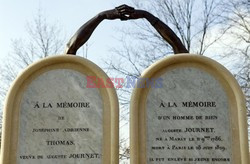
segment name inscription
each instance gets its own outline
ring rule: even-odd
[[[227,97],[225,91],[217,80],[205,71],[196,68],[188,67],[184,67],[171,70],[159,77],[163,78],[163,88],[159,89],[155,88],[150,89],[147,99],[147,106],[146,110],[147,120],[147,163],[153,164],[166,163],[180,163],[184,162],[189,163],[197,162],[208,163],[232,163],[231,136],[229,117],[229,110]]]
[[[37,163],[52,164],[67,163],[94,163],[101,164],[102,160],[102,119],[102,100],[98,89],[94,88],[84,88],[87,82],[85,75],[73,70],[65,69],[58,69],[49,71],[41,75],[31,82],[24,93],[23,98],[21,102],[20,119],[19,145],[17,158],[17,162],[21,164],[32,164]]]

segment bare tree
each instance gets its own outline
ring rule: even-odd
[[[224,14],[220,16],[223,18],[223,26],[228,29],[226,33],[229,42],[222,42],[226,47],[227,52],[224,53],[224,57],[236,57],[241,60],[235,64],[235,75],[246,97],[247,102],[248,114],[250,118],[250,1],[246,0],[227,0],[222,2],[222,9]]]
[[[12,41],[12,46],[13,50],[5,60],[2,66],[1,64],[0,84],[1,82],[0,89],[0,95],[1,109],[2,107],[2,102],[3,102],[10,85],[14,80],[17,77],[18,73],[28,66],[30,64],[37,60],[48,56],[49,55],[61,53],[64,45],[64,39],[60,36],[62,36],[60,29],[56,24],[53,25],[49,23],[43,15],[42,16],[40,10],[34,19],[34,20],[27,24],[27,31],[28,37],[24,39],[16,39]],[[2,119],[0,119],[0,122],[2,122]]]
[[[28,38],[24,40],[25,39],[13,39],[12,44],[13,51],[8,55],[10,56],[6,59],[6,63],[2,67],[1,82],[5,85],[1,85],[2,89],[1,96],[5,95],[7,87],[16,77],[19,72],[30,64],[37,60],[49,56],[47,55],[57,54],[62,52],[63,44],[63,39],[59,36],[62,36],[60,29],[57,25],[53,25],[49,24],[45,17],[40,14],[40,11],[32,22],[28,22],[27,26],[27,30]]]
[[[152,13],[157,16],[167,24],[179,37],[187,49],[192,53],[203,55],[210,47],[223,37],[226,31],[226,28],[223,33],[217,33],[215,36],[213,32],[219,28],[221,24],[221,18],[217,15],[221,15],[223,11],[221,10],[220,1],[216,0],[204,0],[200,1],[192,0],[167,0],[151,1],[147,0],[143,1],[133,0],[135,6],[140,9],[144,9]],[[109,67],[107,68],[117,75],[127,77],[138,77],[144,69],[157,60],[173,53],[172,49],[169,45],[149,23],[144,21],[132,21],[133,28],[122,28],[123,38],[120,40],[123,46],[113,49],[113,55],[112,60],[105,62]],[[122,107],[128,112],[129,96],[131,92],[131,89],[127,89],[121,88],[120,91],[121,99],[120,97]],[[131,44],[132,39],[133,43]]]

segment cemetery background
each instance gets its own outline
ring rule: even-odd
[[[2,103],[9,85],[19,72],[29,64],[40,58],[55,54],[62,54],[67,41],[80,26],[98,13],[104,10],[111,9],[124,3],[134,6],[141,9],[145,9],[155,14],[170,26],[177,34],[191,53],[201,54],[212,58],[220,62],[232,72],[238,80],[246,96],[248,104],[247,105],[249,112],[250,86],[250,26],[249,1],[245,0],[226,0],[222,2],[215,0],[194,1],[188,0],[181,4],[179,0],[152,2],[147,0],[130,2],[126,1],[118,1],[110,0],[105,2],[91,1],[90,0],[83,2],[76,0],[74,2],[48,1],[7,2],[0,0],[1,21],[0,42],[0,46],[2,51],[0,57],[1,61],[1,103]],[[123,22],[117,20],[102,22],[88,42],[77,54],[87,58],[106,70],[110,77],[126,78],[128,76],[138,77],[145,68],[155,61],[162,58],[168,54],[172,54],[172,50],[150,26],[150,25],[142,20],[136,21]],[[118,92],[120,104],[120,126],[121,160],[126,163],[128,156],[128,105],[130,97],[131,89],[123,88],[119,88]]]

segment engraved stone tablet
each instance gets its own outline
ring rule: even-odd
[[[10,91],[5,108],[5,120],[3,141],[4,143],[1,159],[2,164],[53,164],[70,163],[103,164],[117,163],[118,159],[118,117],[118,108],[117,97],[113,88],[102,88],[94,87],[93,77],[98,77],[95,79],[107,79],[107,76],[97,66],[83,58],[65,55],[47,58],[42,60],[26,69],[22,75],[16,80]]]
[[[246,116],[243,95],[237,83],[231,74],[227,70],[217,63],[208,58],[194,55],[179,55],[164,59],[147,69],[140,79],[141,83],[137,83],[137,87],[134,91],[131,103],[131,164],[141,163],[156,164],[175,163],[225,163],[230,164],[241,163],[248,164],[248,158]]]

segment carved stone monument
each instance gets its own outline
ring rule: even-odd
[[[154,64],[150,67],[142,74],[141,78],[134,91],[131,100],[130,121],[131,129],[130,135],[131,145],[131,164],[161,164],[169,163],[173,164],[186,163],[206,163],[249,164],[245,99],[240,87],[234,78],[223,66],[209,58],[198,55],[182,54],[178,54],[171,57],[167,57]]]
[[[103,88],[97,87],[92,87],[96,84],[91,77],[95,77],[103,80],[108,79],[107,75],[97,66],[91,62],[80,57],[67,55],[58,55],[60,56],[49,57],[29,66],[16,80],[12,86],[8,95],[4,113],[4,118],[3,135],[1,157],[1,164],[59,164],[63,163],[110,164],[118,164],[118,103],[116,92],[112,86]]]
[[[74,56],[76,52],[89,38],[97,26],[105,19],[111,20],[118,19],[124,20],[145,18],[173,48],[174,53],[179,55],[165,58],[154,64],[143,73],[132,96],[130,116],[131,122],[130,143],[131,164],[200,163],[214,163],[249,164],[247,135],[246,114],[244,97],[238,84],[234,78],[223,66],[208,58],[199,55],[181,54],[189,52],[174,32],[163,22],[149,12],[142,10],[137,10],[125,4],[112,10],[108,10],[100,13],[84,24],[69,41],[65,50],[65,55],[50,57],[31,65],[16,79],[9,92],[5,106],[2,143],[0,164],[55,164],[68,163],[101,164],[118,164],[119,151],[118,140],[118,102],[116,93],[106,74],[97,66],[86,59]],[[102,81],[109,81],[107,85],[103,85]]]

